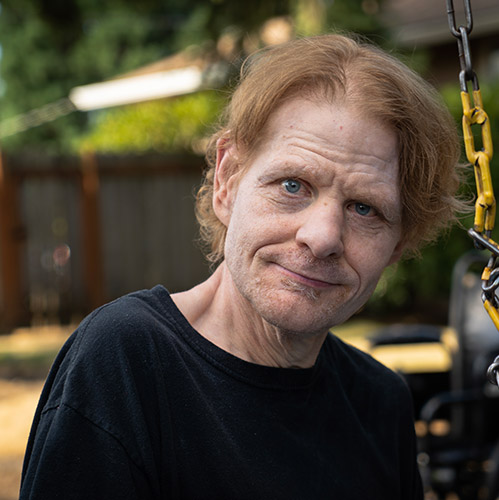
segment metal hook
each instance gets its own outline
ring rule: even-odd
[[[496,357],[494,361],[489,367],[487,371],[487,377],[489,381],[491,384],[499,386],[499,356],[497,357]]]

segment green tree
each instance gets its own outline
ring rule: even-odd
[[[366,14],[365,7],[371,3],[365,0],[253,0],[250,5],[234,0],[170,0],[164,3],[157,0],[111,0],[104,2],[93,0],[6,0],[1,4],[0,23],[0,43],[3,49],[0,71],[4,92],[0,100],[0,119],[5,119],[34,109],[67,96],[72,87],[103,80],[158,60],[193,44],[201,45],[205,51],[215,50],[217,41],[224,33],[230,33],[235,41],[237,50],[243,51],[245,43],[257,36],[263,21],[274,16],[289,16],[294,19],[297,31],[302,34],[310,34],[335,28],[350,29],[361,32],[378,33],[379,27],[373,15]],[[43,126],[4,139],[2,147],[8,151],[29,147],[55,152],[69,151],[74,145],[76,137],[93,127],[94,122],[101,123],[101,118],[89,120],[88,114],[74,113]]]
[[[339,29],[368,33],[372,36],[381,34],[382,29],[374,14],[365,11],[366,0],[339,0],[334,2],[321,0],[283,0],[272,2],[254,2],[251,11],[245,13],[241,3],[218,0],[214,2],[205,2],[196,8],[186,20],[175,41],[177,48],[184,47],[193,41],[209,49],[214,47],[217,40],[229,39],[233,46],[232,57],[240,61],[249,51],[257,49],[265,43],[265,36],[262,32],[263,21],[275,15],[284,16],[294,32],[300,35],[312,35]],[[180,99],[178,106],[174,100],[135,105],[127,108],[107,110],[101,113],[90,133],[83,137],[82,144],[86,147],[93,147],[97,150],[118,152],[153,149],[180,151],[186,151],[186,140],[179,141],[178,129],[183,129],[182,135],[189,135],[187,131],[192,129],[193,139],[192,144],[200,144],[199,130],[209,130],[221,108],[222,99],[217,99],[218,109],[211,98],[206,93],[194,98]],[[205,115],[200,116],[202,124],[197,124],[181,109],[185,105],[189,105],[194,102],[201,109],[209,109],[213,112],[210,119]],[[134,133],[134,123],[138,128]]]
[[[176,99],[162,100],[126,106],[99,115],[95,124],[88,135],[77,141],[77,149],[88,149],[105,153],[118,153],[155,151],[162,152],[182,152],[203,154],[205,146],[205,140],[211,130],[212,125],[216,121],[224,100],[221,94],[212,91],[208,91],[180,97]]]
[[[2,119],[31,110],[66,96],[73,86],[100,80],[135,68],[160,57],[165,53],[164,41],[161,35],[169,30],[161,30],[162,19],[153,15],[153,3],[146,1],[139,3],[140,7],[131,7],[132,3],[117,0],[104,3],[91,0],[56,1],[18,0],[3,2],[0,17],[0,43],[3,49],[0,72],[4,88],[4,93],[0,102],[0,115]],[[86,124],[86,115],[76,113],[22,134],[5,139],[3,147],[7,149],[19,149],[28,145],[54,151],[68,150],[71,140]]]

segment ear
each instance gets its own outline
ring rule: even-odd
[[[388,266],[394,264],[399,261],[403,254],[406,249],[406,243],[403,238],[397,243],[397,244],[393,251],[393,252],[387,265]]]
[[[221,222],[227,227],[229,223],[233,204],[237,190],[236,174],[239,170],[237,157],[236,147],[230,143],[226,137],[220,137],[217,142],[216,166],[215,169],[213,189],[213,208],[216,215]]]

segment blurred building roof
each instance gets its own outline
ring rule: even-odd
[[[447,9],[445,0],[385,0],[382,5],[381,17],[390,29],[396,41],[402,45],[412,46],[417,45],[421,46],[436,45],[449,42],[449,30],[447,20]],[[471,5],[474,23],[473,36],[482,36],[499,33],[499,0],[471,0]],[[464,7],[463,0],[454,0],[454,7],[457,25],[465,24]]]
[[[201,54],[195,50],[187,50],[142,67],[128,73],[119,75],[110,80],[76,87],[71,90],[69,98],[77,109],[85,111],[140,102],[192,93],[207,87],[217,87],[224,83],[228,72],[227,63],[219,59],[214,59]]]
[[[181,52],[102,82],[75,87],[71,90],[69,98],[77,109],[85,111],[187,94],[207,88],[217,88],[225,83],[230,71],[230,67],[240,55],[241,45],[246,53],[256,50],[260,44],[267,45],[282,43],[292,37],[291,21],[286,17],[275,17],[264,23],[257,38],[239,41],[233,34],[227,33],[221,36],[216,45],[210,50],[200,47],[191,47]]]

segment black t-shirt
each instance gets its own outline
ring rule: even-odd
[[[36,414],[26,453],[20,499],[138,500],[161,499],[314,500],[419,499],[423,497],[415,459],[415,445],[410,394],[402,379],[365,354],[329,335],[314,366],[308,369],[273,368],[246,362],[222,350],[197,333],[177,309],[165,288],[158,286],[151,290],[134,293],[100,308],[85,319],[60,352],[49,375]]]

